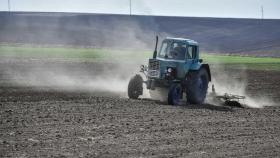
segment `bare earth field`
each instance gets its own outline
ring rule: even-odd
[[[43,86],[34,87],[29,85],[14,84],[15,76],[22,76],[29,74],[28,70],[32,68],[35,74],[46,70],[59,71],[62,65],[71,71],[67,72],[68,76],[72,75],[76,78],[83,78],[94,77],[99,74],[108,73],[112,78],[119,67],[112,63],[90,62],[39,61],[16,59],[0,59],[0,157],[229,157],[280,157],[280,86],[279,82],[280,76],[280,71],[247,70],[248,85],[246,89],[251,96],[260,96],[264,95],[272,99],[278,106],[259,108],[242,108],[212,105],[207,103],[203,105],[170,106],[165,103],[148,99],[131,100],[126,98],[122,92],[109,92],[74,90],[61,90]],[[238,76],[238,69],[231,74]],[[127,70],[122,75],[129,75]],[[83,72],[87,72],[85,76]]]

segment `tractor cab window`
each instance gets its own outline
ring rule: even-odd
[[[186,54],[186,55],[188,59],[195,59],[196,57],[197,46],[190,45],[188,46],[188,50]]]
[[[159,57],[161,57],[171,59],[181,60],[185,60],[185,56],[187,48],[187,45],[185,43],[181,42],[176,42],[176,41],[171,43],[163,42],[162,46],[160,50]]]
[[[165,57],[168,51],[168,43],[167,42],[163,42],[158,56],[161,57]]]

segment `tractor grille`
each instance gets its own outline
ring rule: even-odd
[[[159,70],[160,64],[159,66],[159,61],[157,60],[150,60],[149,63],[149,70]]]
[[[148,72],[148,76],[151,77],[155,77],[159,78],[160,76],[160,62],[157,60],[152,59],[149,61],[149,65],[148,70],[149,70]]]

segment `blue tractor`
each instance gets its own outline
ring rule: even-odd
[[[211,80],[211,76],[210,69],[208,64],[202,64],[203,60],[199,58],[199,47],[198,43],[193,40],[181,38],[165,38],[162,42],[159,52],[157,50],[158,37],[157,36],[155,50],[153,54],[153,58],[150,58],[147,66],[142,65],[140,71],[147,77],[144,81],[140,74],[137,74],[130,79],[128,86],[128,96],[132,99],[136,99],[143,94],[143,84],[146,84],[146,88],[151,92],[155,91],[158,89],[165,89],[167,92],[165,97],[169,104],[174,105],[178,105],[185,94],[188,103],[193,104],[199,104],[203,103],[206,97],[208,88],[208,84]]]

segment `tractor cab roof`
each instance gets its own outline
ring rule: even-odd
[[[178,41],[182,41],[188,43],[192,45],[194,45],[198,46],[198,42],[195,41],[190,39],[182,38],[176,38],[168,37],[165,39],[163,40],[169,40]]]

